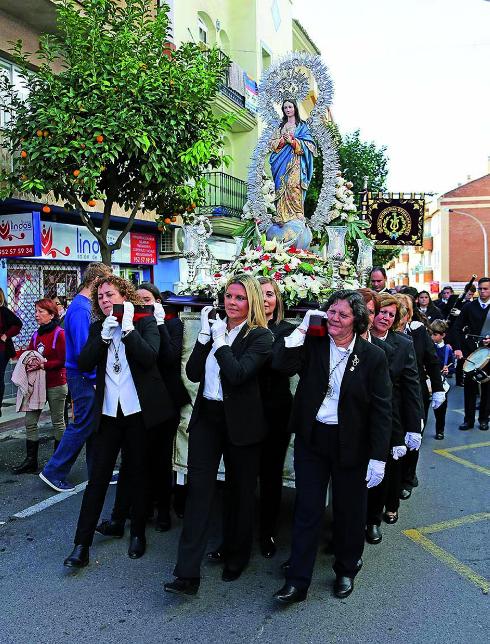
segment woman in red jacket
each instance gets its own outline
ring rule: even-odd
[[[35,302],[35,318],[39,326],[38,330],[33,334],[27,350],[35,350],[45,358],[46,362],[36,362],[31,369],[41,369],[45,371],[47,401],[50,409],[54,439],[54,450],[55,452],[65,429],[64,412],[65,400],[68,392],[65,367],[65,338],[64,331],[60,326],[57,306],[51,299],[45,298]],[[37,472],[38,467],[38,449],[39,443],[38,422],[42,410],[26,411],[25,421],[26,427],[26,459],[12,471],[16,474]]]

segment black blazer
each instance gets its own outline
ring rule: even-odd
[[[13,327],[18,327],[17,335],[20,331],[23,325],[23,324],[19,317],[4,305],[0,307],[0,335],[2,335]],[[5,354],[7,358],[13,358],[16,353],[12,338],[8,337],[5,342]]]
[[[261,395],[265,411],[273,413],[277,410],[290,409],[293,398],[290,388],[290,380],[288,376],[273,369],[272,366],[272,353],[260,372],[259,377]],[[296,327],[292,324],[283,320],[279,324],[271,323],[268,326],[274,337],[273,354],[281,340],[291,334]]]
[[[429,302],[426,312],[424,313],[419,309],[420,313],[427,318],[429,322],[431,322],[437,319],[445,319],[440,308],[436,306],[433,302]]]
[[[356,467],[374,459],[386,462],[389,452],[392,427],[392,386],[385,354],[380,348],[357,336],[353,350],[347,362],[340,392],[338,415],[340,446],[340,464],[345,467]],[[286,349],[283,339],[273,357],[273,367],[291,376],[297,373],[300,378],[294,399],[291,420],[292,429],[301,435],[307,443],[311,443],[311,433],[319,409],[326,395],[329,382],[330,358],[329,336],[321,337],[306,336],[304,346]],[[357,366],[352,364],[356,356]]]
[[[219,366],[226,422],[230,442],[237,446],[246,446],[260,442],[265,437],[267,430],[259,387],[259,372],[271,354],[273,342],[273,334],[266,328],[254,328],[247,333],[248,328],[246,323],[230,346],[223,346],[214,353]],[[186,373],[191,382],[201,382],[187,430],[191,431],[199,416],[199,410],[203,395],[205,376],[205,364],[212,347],[211,341],[204,345],[197,340],[186,366]]]
[[[423,403],[426,407],[430,396],[426,381],[427,377],[430,379],[432,392],[444,391],[442,382],[441,369],[434,344],[425,326],[421,325],[414,329],[408,327],[407,335],[412,338],[414,345]]]
[[[393,401],[394,405],[393,420],[392,446],[399,445],[404,445],[404,437],[406,432],[421,433],[421,420],[424,416],[421,403],[419,374],[417,364],[413,342],[406,336],[390,331],[385,341],[379,341],[388,346],[390,350],[388,361],[390,375],[393,385]]]
[[[464,305],[454,325],[454,333],[450,334],[453,341],[452,350],[463,350],[465,357],[479,346],[477,338],[469,338],[465,339],[465,333],[476,335],[480,335],[486,319],[489,309],[483,309],[478,299]]]
[[[158,329],[160,334],[160,347],[158,361],[158,366],[163,380],[171,397],[174,407],[178,409],[191,402],[191,398],[183,382],[181,372],[181,364],[183,341],[184,326],[180,318],[176,317],[165,321],[164,324],[158,325]]]
[[[455,305],[458,299],[458,295],[454,294],[449,297],[449,298],[447,303],[444,303],[441,298],[433,302],[436,307],[441,311],[443,319],[445,319],[448,317],[451,310]]]
[[[150,316],[141,319],[134,324],[134,330],[121,340],[125,347],[126,356],[140,403],[144,423],[146,428],[151,428],[160,424],[176,413],[165,385],[160,374],[157,364],[160,345],[160,334],[154,317]],[[105,380],[108,346],[101,338],[102,320],[98,320],[91,324],[87,341],[79,355],[78,364],[80,371],[89,372],[96,368],[96,377],[95,430],[99,428],[105,392]]]

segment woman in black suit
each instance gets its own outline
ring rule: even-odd
[[[284,463],[291,436],[289,421],[293,397],[291,393],[289,377],[272,369],[272,358],[263,367],[260,374],[260,388],[268,428],[268,432],[262,446],[259,480],[260,492],[260,546],[262,555],[266,558],[273,557],[276,551],[275,540],[281,503]],[[274,344],[289,335],[296,327],[284,320],[284,306],[277,283],[270,278],[260,277],[259,281],[263,295],[267,324],[274,337]]]
[[[180,408],[192,401],[181,378],[181,362],[183,339],[183,323],[177,316],[167,320],[162,303],[162,296],[158,288],[153,284],[145,282],[138,287],[136,294],[143,303],[154,307],[154,315],[160,335],[160,347],[158,359],[158,368],[172,400],[175,414],[160,426],[153,428],[148,437],[148,456],[149,484],[147,496],[147,516],[153,516],[154,504],[156,504],[157,514],[155,529],[160,532],[168,531],[171,527],[170,506],[172,487],[172,467],[173,445],[180,418]],[[95,530],[104,536],[123,537],[126,519],[129,515],[130,497],[131,493],[126,470],[126,454],[123,449],[121,466],[118,479],[115,503],[110,520],[103,521]]]
[[[441,311],[432,301],[429,292],[425,290],[423,290],[418,293],[417,301],[418,311],[422,313],[426,317],[429,322],[431,322],[437,319],[443,319],[443,315]]]
[[[375,314],[371,334],[392,353],[388,357],[390,376],[393,386],[393,409],[390,456],[387,462],[385,478],[381,484],[369,491],[366,527],[366,540],[373,545],[379,543],[382,538],[380,528],[382,515],[386,523],[393,524],[398,520],[399,496],[403,460],[406,458],[407,448],[418,449],[420,442],[422,412],[419,379],[413,344],[409,338],[395,332],[400,318],[400,304],[396,297],[387,293],[378,294],[375,303]],[[383,509],[387,510],[383,516]]]
[[[432,406],[435,410],[444,402],[445,398],[439,362],[432,339],[426,327],[421,322],[412,321],[413,313],[413,300],[409,295],[397,293],[396,297],[400,302],[404,310],[398,326],[398,331],[412,338],[416,357],[421,391],[421,400],[424,414],[423,418],[424,428],[427,421],[428,411],[432,400]],[[411,490],[419,484],[416,474],[416,467],[418,462],[419,452],[416,450],[408,453],[403,462],[402,483],[399,497],[406,501],[411,495]],[[428,378],[431,384],[432,395],[430,394],[427,382]]]
[[[262,292],[256,279],[246,274],[239,274],[229,280],[224,297],[226,317],[224,321],[217,318],[211,325],[208,316],[212,307],[204,307],[201,316],[201,330],[185,369],[189,379],[200,384],[189,425],[188,490],[183,529],[179,544],[178,558],[174,573],[176,580],[165,584],[165,591],[187,595],[196,594],[200,581],[200,566],[206,548],[208,528],[220,459],[223,454],[226,471],[226,479],[224,507],[224,568],[222,576],[223,581],[232,581],[238,578],[249,560],[253,536],[254,495],[260,461],[261,443],[268,432],[259,390],[259,372],[271,354],[274,336],[267,328]]]
[[[151,315],[134,321],[134,303],[142,303],[137,297],[133,286],[128,281],[114,275],[100,278],[95,282],[92,293],[94,311],[99,319],[91,325],[88,339],[79,356],[80,371],[92,371],[96,366],[96,398],[94,418],[93,459],[91,475],[84,494],[74,542],[76,547],[65,561],[65,566],[80,568],[89,563],[89,551],[119,450],[123,447],[127,455],[127,473],[131,495],[131,536],[128,554],[131,558],[137,558],[145,552],[146,488],[146,432],[176,414],[157,366],[160,344],[160,336],[155,318]],[[124,312],[120,322],[112,313],[115,304],[123,304]]]

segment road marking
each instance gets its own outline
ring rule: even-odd
[[[455,455],[452,453],[454,452],[485,447],[490,447],[490,441],[486,442],[483,442],[449,448],[443,449],[437,449],[433,450],[435,453],[464,466],[486,475],[490,476],[490,468],[479,465]]]
[[[49,498],[25,509],[13,515],[14,518],[20,518],[18,519],[26,518],[44,510],[68,498],[77,494],[85,489],[87,482],[76,485],[74,490],[69,492],[64,492],[56,494]]]
[[[484,594],[488,594],[490,590],[490,582],[463,563],[457,559],[450,553],[435,543],[425,535],[434,533],[464,525],[475,523],[479,521],[490,520],[490,513],[486,512],[482,512],[464,517],[434,524],[429,526],[406,530],[402,533],[419,545],[439,560],[482,590]]]

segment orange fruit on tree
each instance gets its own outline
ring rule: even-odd
[[[91,199],[87,201],[88,206],[93,207],[96,205],[96,201],[93,199]]]
[[[172,218],[171,216],[171,221],[174,222],[175,222],[177,218],[174,216]]]
[[[51,208],[47,205],[44,205],[42,209],[43,212],[47,214],[51,212]]]
[[[49,132],[46,130],[43,131],[43,136],[46,137],[49,135]]]
[[[96,135],[96,140],[98,143],[102,143],[104,140],[104,136],[102,135],[98,135],[97,137]]]
[[[37,129],[36,134],[38,137],[42,137],[43,136],[43,132],[42,130],[38,130]]]
[[[26,151],[24,150],[21,151],[21,157],[24,159],[28,157],[26,156],[28,156]]]
[[[86,147],[87,146],[83,143],[81,143],[81,149],[85,149]]]
[[[73,175],[76,177],[78,177],[80,173],[80,170],[79,169],[75,169],[73,172]]]
[[[166,224],[170,224],[171,223],[171,219],[168,217],[167,216],[164,220],[165,225]]]

